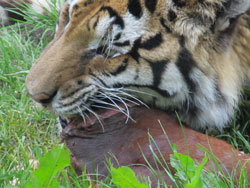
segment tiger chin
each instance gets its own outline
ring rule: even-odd
[[[250,0],[117,0],[68,0],[60,11],[58,22],[54,39],[45,49],[33,65],[26,79],[26,88],[32,99],[47,109],[67,119],[65,124],[69,121],[73,121],[80,116],[87,121],[98,119],[105,112],[118,110],[130,117],[128,105],[133,104],[141,104],[151,106],[165,110],[170,109],[175,109],[183,121],[196,130],[212,129],[223,130],[231,121],[240,98],[243,84],[250,78]]]

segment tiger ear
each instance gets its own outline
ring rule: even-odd
[[[221,31],[226,29],[230,26],[230,22],[233,20],[234,20],[240,16],[240,15],[245,13],[246,12],[250,9],[250,0],[227,0],[224,4],[224,6],[222,10],[220,12],[218,16],[217,23],[217,29]]]

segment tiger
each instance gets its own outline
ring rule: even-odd
[[[230,124],[241,98],[243,86],[249,83],[250,73],[250,0],[245,0],[67,0],[59,12],[54,38],[43,51],[40,56],[33,64],[26,78],[25,83],[28,95],[39,105],[61,117],[66,121],[71,121],[76,117],[86,118],[92,114],[93,118],[100,119],[99,109],[110,110],[119,110],[129,116],[126,106],[131,102],[161,109],[166,111],[173,110],[177,112],[180,119],[192,128],[198,130],[212,129],[221,131]]]

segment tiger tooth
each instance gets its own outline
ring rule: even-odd
[[[112,58],[116,57],[121,55],[121,53],[117,53],[113,54]]]

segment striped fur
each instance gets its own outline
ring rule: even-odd
[[[69,0],[61,10],[56,33],[53,41],[47,47],[33,66],[26,80],[27,91],[34,100],[58,114],[68,116],[79,114],[84,115],[96,103],[100,106],[105,104],[106,99],[111,100],[110,104],[124,95],[135,97],[149,105],[155,106],[162,109],[176,109],[183,120],[195,129],[217,129],[222,130],[232,119],[235,110],[240,99],[242,85],[250,77],[250,29],[249,25],[250,13],[250,1],[246,0],[115,0]],[[121,102],[126,102],[127,99],[122,98]]]

